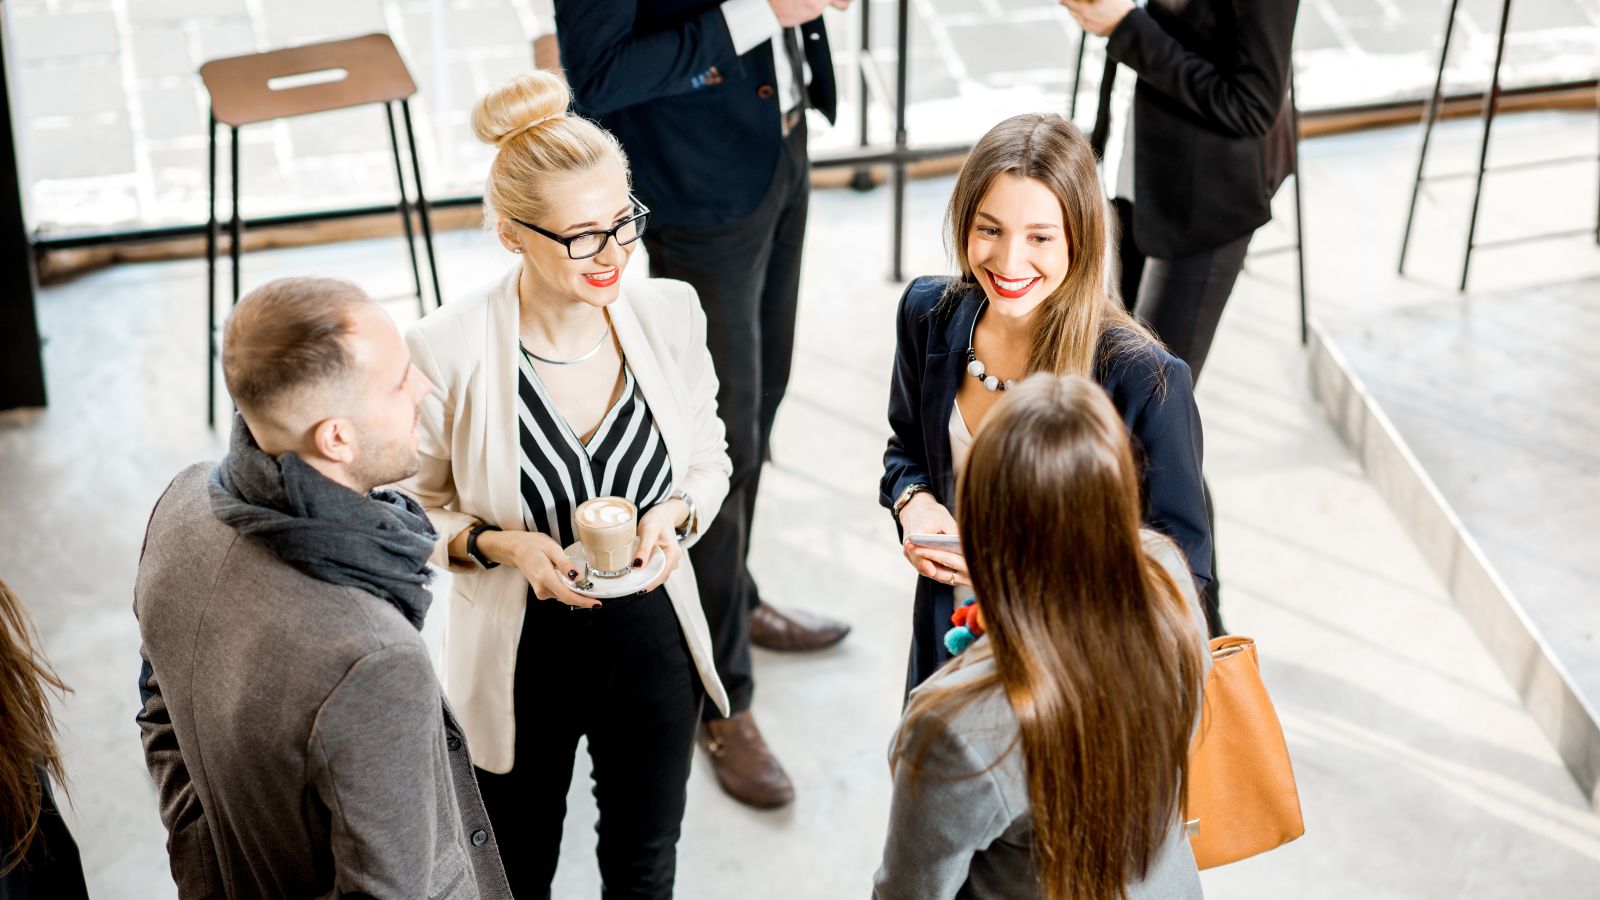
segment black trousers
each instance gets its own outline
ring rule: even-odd
[[[703,688],[664,587],[650,593],[606,600],[601,609],[585,610],[530,597],[518,650],[514,705],[517,727],[514,766],[506,775],[477,771],[479,785],[513,893],[520,900],[549,898],[558,860],[574,756],[579,738],[587,737],[599,815],[597,853],[606,898],[671,898],[676,856]]]
[[[1219,246],[1173,259],[1146,257],[1140,250],[1134,237],[1135,205],[1121,197],[1113,201],[1118,225],[1119,286],[1124,305],[1135,315],[1147,323],[1173,354],[1187,363],[1197,385],[1227,301],[1243,267],[1251,237],[1250,233]],[[1209,487],[1204,485],[1208,523],[1213,533],[1212,580],[1204,592],[1204,608],[1212,636],[1226,633],[1220,615],[1220,575],[1217,567],[1214,512]]]
[[[773,182],[759,207],[739,220],[716,226],[652,225],[643,238],[649,252],[651,276],[681,279],[695,287],[708,319],[707,341],[719,380],[718,411],[724,423],[733,471],[728,495],[711,526],[690,551],[711,636],[715,662],[735,714],[750,708],[754,688],[748,631],[748,612],[761,602],[746,561],[761,467],[769,455],[770,438],[778,407],[786,391],[792,363],[801,260],[809,203],[809,165],[806,149],[806,129],[803,122],[788,135]],[[705,705],[706,719],[721,716],[713,704]]]

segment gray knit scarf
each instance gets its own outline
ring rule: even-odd
[[[219,520],[264,545],[282,560],[315,579],[368,591],[394,605],[419,631],[432,597],[427,585],[431,577],[427,562],[437,536],[421,506],[407,495],[382,488],[364,496],[331,480],[290,451],[274,458],[260,449],[240,416],[235,416],[228,453],[212,474],[209,491],[212,511]]]

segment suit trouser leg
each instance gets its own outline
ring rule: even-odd
[[[733,470],[728,497],[707,531],[690,550],[711,635],[714,659],[735,714],[749,708],[753,693],[747,611],[755,604],[754,587],[746,562],[754,501],[773,417],[786,385],[792,352],[795,299],[775,291],[769,303],[767,282],[780,241],[783,252],[798,255],[798,242],[789,236],[796,222],[803,233],[805,213],[793,214],[796,168],[804,169],[803,158],[786,149],[767,195],[755,210],[735,222],[714,226],[655,226],[645,234],[652,276],[682,279],[695,287],[707,318],[707,344],[719,378],[718,412],[725,425]],[[777,265],[782,280],[798,286],[798,262]],[[705,718],[720,717],[714,705],[706,704]]]
[[[1188,365],[1197,385],[1226,304],[1243,266],[1251,235],[1245,235],[1221,246],[1171,259],[1147,258],[1139,284],[1135,314],[1149,324],[1171,351]]]
[[[771,456],[771,437],[779,405],[785,395],[792,368],[803,246],[809,210],[809,164],[805,154],[805,128],[803,124],[788,136],[788,151],[783,156],[777,177],[788,184],[773,230],[773,238],[760,300],[761,366],[761,390],[758,418],[759,461],[744,495],[746,522],[753,527],[760,468]],[[759,592],[746,566],[748,608],[753,609],[761,603]]]
[[[595,625],[606,646],[596,657],[606,660],[606,670],[584,680],[608,682],[603,713],[594,718],[588,731],[588,747],[593,764],[594,792],[599,812],[597,854],[606,900],[664,900],[673,896],[678,842],[684,813],[696,730],[699,726],[703,687],[665,589],[659,589],[623,607],[611,628],[604,619],[613,609],[601,609]]]

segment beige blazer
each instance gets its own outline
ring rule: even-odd
[[[515,753],[514,672],[529,585],[516,568],[504,565],[487,571],[449,560],[446,547],[457,534],[482,520],[508,530],[526,530],[520,508],[518,411],[519,264],[485,292],[447,304],[411,327],[406,338],[414,362],[437,388],[420,406],[421,469],[400,486],[420,499],[440,536],[431,561],[453,573],[453,595],[443,641],[446,693],[465,728],[476,764],[493,773],[510,771]],[[623,353],[650,408],[670,458],[674,488],[692,497],[699,521],[686,546],[702,534],[726,497],[732,468],[716,403],[718,383],[705,341],[706,321],[695,291],[686,283],[661,279],[624,280],[621,296],[607,308]],[[710,636],[688,554],[665,586],[709,699],[726,715],[729,703],[712,661]]]

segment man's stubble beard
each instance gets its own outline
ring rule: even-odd
[[[361,450],[361,461],[354,471],[361,483],[369,486],[368,490],[400,482],[416,474],[420,468],[420,458],[416,449],[411,447],[408,440],[398,441],[391,447],[383,447],[363,439],[360,444]]]

